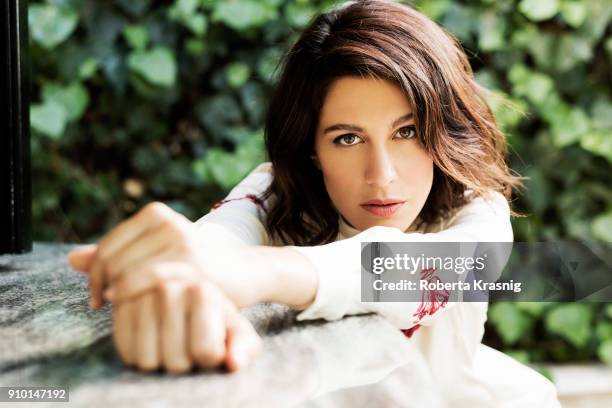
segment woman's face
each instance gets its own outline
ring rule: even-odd
[[[370,78],[342,77],[332,84],[324,101],[315,140],[315,162],[322,172],[327,192],[336,208],[346,221],[356,229],[362,230],[379,225],[400,228],[403,232],[412,224],[424,205],[432,186],[433,176],[433,160],[416,137],[410,104],[399,87],[388,81]]]

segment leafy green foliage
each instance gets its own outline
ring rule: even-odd
[[[73,31],[76,27],[78,17],[75,11],[67,7],[59,7],[52,4],[33,4],[29,9],[28,18],[33,40],[46,49],[51,49],[65,40]]]
[[[529,328],[531,321],[526,314],[519,309],[516,304],[510,303],[497,303],[490,306],[489,319],[494,326],[501,337],[506,344],[513,344],[522,337]]]
[[[29,3],[29,30],[31,34],[33,191],[34,234],[37,240],[79,241],[93,239],[150,200],[164,200],[193,220],[202,215],[264,157],[261,137],[267,98],[278,75],[279,58],[313,16],[338,2],[329,0],[175,0],[171,2],[136,1],[52,0]],[[612,47],[610,2],[595,0],[478,0],[457,2],[448,0],[419,0],[412,3],[455,35],[466,50],[478,81],[494,91],[487,99],[509,140],[511,168],[528,177],[526,190],[512,205],[530,216],[513,220],[516,241],[570,238],[612,241]],[[526,362],[600,359],[612,364],[612,306],[527,303],[491,306],[486,341]]]
[[[602,305],[583,303],[530,302],[518,303],[499,302],[490,305],[485,342],[493,347],[500,349],[524,363],[577,361],[586,361],[596,358],[612,366],[612,305]]]
[[[592,316],[592,310],[588,305],[582,304],[568,304],[559,306],[547,314],[545,321],[548,332],[557,334],[564,338],[577,347],[585,346],[591,334],[590,328]]]
[[[174,55],[172,51],[165,47],[158,47],[148,51],[136,51],[130,54],[127,61],[128,66],[132,71],[141,75],[152,84],[167,87],[174,85],[176,78],[176,64]]]

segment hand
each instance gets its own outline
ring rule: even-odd
[[[154,290],[113,307],[113,319],[114,325],[113,338],[119,354],[126,365],[147,371],[164,369],[172,373],[183,373],[195,366],[207,368],[223,365],[230,371],[235,371],[248,365],[261,351],[262,342],[250,323],[224,295],[218,288],[211,284],[201,281],[190,282],[174,281],[161,284]]]
[[[104,293],[116,303],[150,290],[158,282],[173,279],[183,279],[206,278],[218,286],[239,307],[250,305],[266,298],[265,288],[270,279],[267,268],[262,268],[264,273],[254,273],[253,269],[259,265],[255,252],[246,246],[229,245],[224,242],[215,243],[204,239],[202,233],[187,219],[161,203],[152,203],[108,233],[97,245],[92,245],[73,251],[69,255],[69,261],[73,268],[89,273],[89,282],[91,294],[91,306],[95,309],[104,306]]]

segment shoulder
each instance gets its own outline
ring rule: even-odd
[[[473,191],[469,190],[465,192],[467,202],[461,206],[455,209],[445,216],[423,227],[425,232],[437,232],[461,225],[472,225],[484,230],[492,228],[505,231],[511,231],[510,214],[510,209],[508,201],[504,195],[496,191],[489,191],[476,195]],[[504,234],[504,241],[507,237],[511,232]]]
[[[467,190],[465,194],[467,201],[464,205],[460,207],[455,211],[454,215],[479,213],[481,215],[498,216],[509,217],[510,213],[510,209],[508,201],[504,195],[497,191],[490,190],[477,195],[471,190]]]
[[[272,163],[270,162],[265,162],[260,164],[252,170],[250,174],[254,174],[261,173],[273,175],[273,170]]]

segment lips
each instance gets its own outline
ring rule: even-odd
[[[385,199],[377,199],[369,200],[363,203],[360,204],[362,205],[387,205],[392,204],[403,203],[405,200],[393,198],[387,198]]]
[[[387,218],[392,216],[404,205],[405,201],[397,199],[384,199],[380,200],[379,199],[375,200],[370,200],[366,202],[361,204],[362,208],[374,215],[380,217]]]

